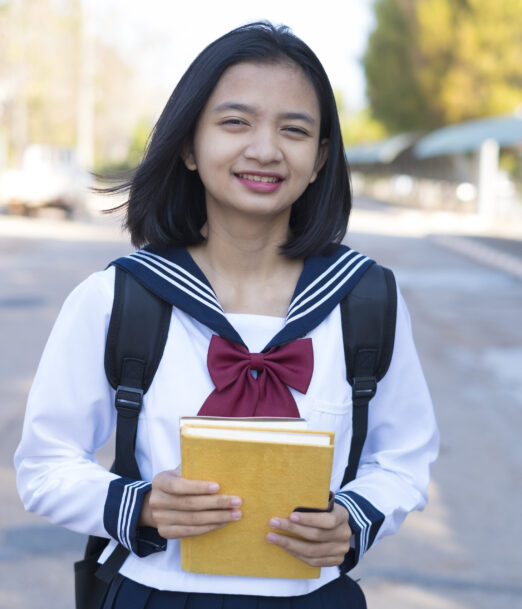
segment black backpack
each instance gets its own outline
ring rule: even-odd
[[[115,401],[117,415],[115,459],[111,470],[119,475],[137,479],[141,477],[134,453],[139,416],[144,395],[150,387],[163,353],[167,338],[171,316],[171,305],[156,296],[125,271],[116,266],[115,293],[105,352],[105,370],[111,386],[116,390]],[[353,432],[348,462],[341,486],[355,478],[367,431],[369,402],[376,393],[378,381],[382,379],[389,367],[394,344],[397,298],[395,281],[391,270],[374,264],[364,274],[356,285],[340,304],[347,378],[352,388],[353,412]],[[76,609],[100,609],[110,585],[129,553],[120,543],[102,566],[96,562],[108,543],[107,539],[90,536],[88,541],[84,559],[75,564]]]

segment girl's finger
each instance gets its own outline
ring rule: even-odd
[[[273,518],[268,522],[271,528],[290,533],[304,539],[315,542],[324,542],[335,541],[340,539],[348,542],[351,536],[351,531],[347,523],[345,523],[332,529],[328,528],[319,528],[302,524],[297,524],[288,519],[280,518]]]
[[[320,528],[334,528],[349,521],[349,514],[347,509],[343,506],[334,502],[332,510],[328,512],[304,512],[294,511],[290,516],[290,518],[293,522],[315,527]]]
[[[347,521],[348,523],[348,515],[345,509],[341,508],[344,512],[341,512],[336,509],[337,503],[332,512],[292,512],[289,518],[292,522],[301,524],[301,525],[323,529],[332,529]]]
[[[156,488],[168,494],[186,494],[193,495],[218,493],[219,489],[219,484],[215,482],[211,481],[190,480],[179,476],[176,470],[172,470],[162,472],[156,476],[152,482],[153,489]]]
[[[155,521],[158,525],[169,526],[197,526],[199,527],[211,525],[222,524],[239,520],[243,516],[240,510],[217,510],[195,511],[183,511],[167,510],[163,511],[154,512],[154,517]]]
[[[277,545],[293,553],[308,557],[315,557],[327,555],[332,553],[332,542],[317,543],[284,535],[279,535],[270,532],[266,536],[267,541]]]
[[[152,509],[194,511],[213,510],[230,509],[239,508],[242,502],[240,498],[235,496],[215,494],[211,495],[176,495],[160,492],[154,493],[153,491],[149,501]]]
[[[222,528],[226,523],[218,524],[200,526],[172,525],[160,525],[158,528],[158,532],[164,539],[179,539],[185,537],[198,536]]]
[[[311,566],[319,567],[336,566],[340,565],[344,561],[344,556],[340,555],[336,555],[321,557],[309,557],[300,555],[290,551],[285,550],[290,554],[296,558],[307,564]]]

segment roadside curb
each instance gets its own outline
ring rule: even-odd
[[[501,252],[489,246],[469,240],[465,237],[459,237],[451,235],[435,234],[431,234],[427,237],[437,245],[463,255],[479,263],[501,271],[513,276],[522,281],[522,259],[512,255]]]

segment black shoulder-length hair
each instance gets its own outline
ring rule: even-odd
[[[344,152],[335,98],[328,78],[320,62],[311,49],[285,26],[276,26],[263,21],[239,27],[222,36],[204,49],[188,68],[171,95],[152,132],[143,159],[129,181],[104,192],[113,192],[129,189],[128,201],[121,207],[126,208],[125,228],[129,230],[133,244],[138,248],[145,245],[162,246],[170,245],[185,246],[204,242],[201,229],[206,220],[205,190],[197,172],[188,170],[182,158],[182,152],[192,139],[199,116],[223,73],[230,66],[245,61],[271,63],[290,60],[301,67],[313,85],[319,100],[321,117],[320,139],[328,138],[328,158],[317,177],[292,206],[290,221],[291,236],[281,249],[282,254],[290,258],[304,257],[314,254],[326,254],[345,236],[351,205],[351,190],[347,163]]]

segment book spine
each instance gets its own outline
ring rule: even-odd
[[[187,477],[187,467],[190,462],[190,443],[186,441],[186,440],[182,431],[180,440],[181,446],[181,477]],[[190,542],[188,538],[180,538],[181,569],[187,571],[191,571]]]

